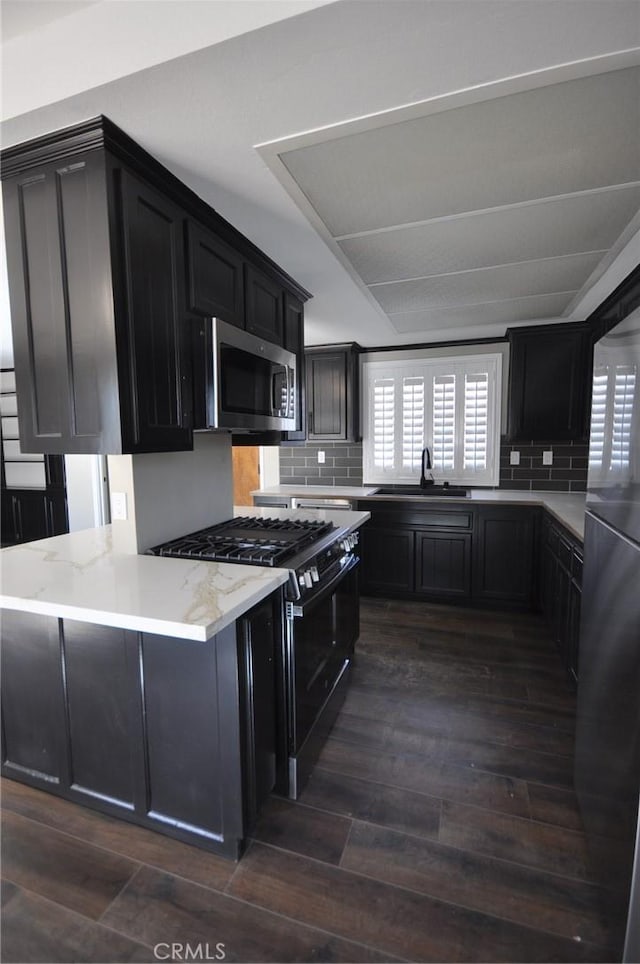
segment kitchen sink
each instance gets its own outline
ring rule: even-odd
[[[398,486],[382,487],[377,489],[374,495],[389,495],[408,496],[424,498],[442,497],[469,498],[469,490],[465,488],[448,485],[442,485],[434,484],[423,489],[419,485],[409,486]]]

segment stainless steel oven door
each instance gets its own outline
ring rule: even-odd
[[[291,709],[289,741],[290,749],[290,796],[297,797],[314,764],[343,701],[354,647],[359,631],[358,556],[349,555],[337,573],[298,603],[287,603],[287,635],[289,663],[289,689]]]
[[[212,359],[208,389],[208,422],[210,428],[245,431],[256,430],[296,430],[296,386],[297,370],[295,354],[215,318],[212,321]]]

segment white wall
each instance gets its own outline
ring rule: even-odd
[[[108,490],[106,457],[97,455],[65,455],[65,466],[67,501],[70,531],[74,531],[101,526],[109,522]]]
[[[108,456],[109,483],[112,499],[114,492],[124,492],[127,498],[128,519],[124,521],[112,520],[114,547],[119,552],[140,553],[159,543],[225,520],[233,516],[231,434],[195,433],[193,452]]]
[[[260,448],[260,489],[265,488],[279,484],[279,446],[264,446]]]

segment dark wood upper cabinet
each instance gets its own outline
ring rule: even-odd
[[[277,282],[251,264],[246,264],[245,269],[245,294],[246,328],[250,333],[280,345],[284,344],[284,321],[283,288]]]
[[[587,440],[588,434],[591,364],[591,338],[589,326],[584,323],[509,329],[510,358],[508,436],[509,441]]]
[[[361,438],[359,420],[359,347],[354,344],[329,348],[308,349],[305,354],[306,378],[307,436],[310,441],[356,441]]]
[[[19,411],[21,445],[24,452],[72,453],[121,452],[118,388],[105,157],[95,152],[75,159],[74,163],[50,163],[10,178],[3,183],[9,284]]]
[[[176,451],[192,448],[193,411],[201,379],[194,377],[194,358],[202,359],[197,325],[203,318],[217,316],[283,345],[285,290],[301,303],[310,295],[260,251],[107,118],[99,117],[3,151],[1,156],[9,280],[21,441],[24,452],[53,454]]]
[[[183,215],[179,207],[124,170],[122,174],[122,201],[124,284],[127,309],[127,363],[131,400],[128,447],[136,451],[167,451],[191,448],[192,415],[190,334],[185,303],[184,274]]]
[[[189,308],[193,313],[210,317],[216,317],[242,328],[245,324],[244,291],[244,260],[240,254],[193,220],[188,220],[187,226],[188,286]]]

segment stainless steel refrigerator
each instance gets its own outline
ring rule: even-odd
[[[640,778],[640,310],[635,311],[604,336],[595,347],[594,360],[587,507],[585,526],[583,592],[580,634],[575,783],[594,868],[604,891],[612,933],[612,944],[617,960],[640,963],[640,861],[638,837]]]

